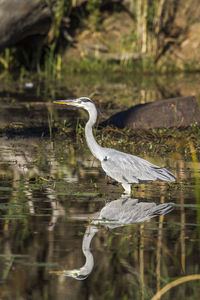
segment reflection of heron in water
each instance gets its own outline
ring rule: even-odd
[[[85,97],[81,97],[73,100],[63,100],[55,101],[55,103],[60,104],[65,104],[74,106],[82,108],[88,111],[89,115],[89,120],[86,125],[85,130],[85,134],[87,143],[92,153],[95,157],[101,161],[102,167],[106,174],[115,180],[121,183],[126,193],[131,194],[131,184],[140,182],[160,180],[161,181],[175,181],[174,175],[164,168],[159,167],[143,159],[136,156],[125,153],[109,148],[104,148],[99,145],[94,138],[92,128],[96,121],[97,117],[97,110],[94,103],[90,99]]]
[[[120,198],[109,203],[101,210],[97,219],[93,219],[91,225],[88,226],[84,235],[82,245],[82,250],[84,255],[86,259],[84,266],[79,269],[59,271],[53,271],[50,273],[54,274],[72,277],[78,280],[82,280],[86,279],[93,269],[94,263],[93,255],[90,250],[90,244],[94,236],[100,229],[96,226],[100,224],[107,227],[111,229],[118,227],[136,223],[139,223],[154,217],[166,214],[173,210],[173,204],[171,203],[157,204],[153,202],[145,202],[141,200],[129,198]]]

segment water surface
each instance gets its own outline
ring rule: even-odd
[[[200,77],[196,75],[185,77],[176,77],[176,84],[167,78],[153,80],[151,76],[140,79],[129,76],[114,75],[105,82],[97,76],[68,78],[68,84],[64,85],[66,78],[56,86],[52,83],[34,84],[34,88],[30,90],[24,87],[24,83],[2,82],[0,95],[1,115],[0,160],[0,292],[0,299],[151,299],[156,292],[175,279],[194,274],[200,274],[200,250],[200,196],[199,192],[200,164],[170,156],[157,157],[150,152],[139,156],[166,167],[176,175],[178,181],[173,184],[164,183],[142,184],[132,188],[132,200],[140,203],[173,204],[173,209],[167,213],[144,221],[137,220],[126,224],[116,220],[113,226],[111,220],[106,223],[93,223],[107,203],[114,201],[130,201],[121,198],[123,190],[120,185],[116,185],[106,177],[98,162],[93,157],[85,144],[84,136],[68,133],[63,136],[51,131],[55,121],[64,126],[67,122],[72,128],[77,125],[77,117],[86,120],[87,115],[76,111],[64,113],[49,104],[54,98],[94,94],[103,112],[108,114],[122,107],[128,107],[137,103],[150,101],[150,95],[155,99],[167,96],[166,83],[171,87],[171,96],[182,95],[187,87],[188,95],[193,94]],[[199,280],[195,280],[176,286],[166,293],[163,299],[198,299],[200,291]],[[86,250],[93,256],[94,264],[86,278],[74,278],[53,273],[51,271],[78,270],[85,264],[85,257],[82,248],[84,238],[90,240],[89,246]],[[5,126],[12,122],[16,127],[5,130]],[[100,101],[104,95],[105,102]],[[196,96],[200,95],[196,89]]]

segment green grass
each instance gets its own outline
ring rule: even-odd
[[[190,143],[192,140],[196,153],[197,159],[200,160],[200,139],[198,138],[200,135],[200,126],[195,125],[182,129],[178,128],[174,128],[152,129],[147,130],[139,129],[135,130],[126,128],[122,129],[107,127],[101,130],[96,130],[96,138],[101,145],[105,147],[112,147],[122,151],[129,152],[139,155],[140,153],[147,154],[151,153],[152,156],[157,155],[165,155],[180,156],[186,160],[191,160],[192,156],[190,147]],[[84,141],[84,125],[83,121],[79,121],[75,131],[76,136],[79,141]],[[57,135],[63,135],[67,134],[69,136],[69,132],[65,133],[66,129],[61,126],[58,130]],[[72,131],[70,134],[73,136],[74,132]]]

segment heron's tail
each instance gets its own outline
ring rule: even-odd
[[[165,203],[161,204],[151,203],[141,202],[137,205],[140,205],[140,209],[137,216],[135,218],[134,222],[136,223],[145,221],[157,216],[164,215],[170,212],[174,209],[173,203]]]
[[[153,207],[152,207],[151,211],[149,215],[150,215],[150,218],[156,217],[157,216],[164,215],[170,212],[174,209],[173,203],[162,203],[164,204],[159,204]]]
[[[156,176],[156,180],[165,181],[173,182],[177,180],[176,179],[174,175],[166,169],[164,168],[155,167],[157,168],[154,168],[155,176]]]

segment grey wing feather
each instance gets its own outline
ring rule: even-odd
[[[107,206],[104,206],[100,213],[100,218],[109,220],[113,220],[121,222],[121,221],[123,218],[123,216],[126,216],[130,211],[130,207],[132,211],[138,202],[138,199],[133,199],[129,198],[127,199],[118,199],[110,202],[105,205]]]
[[[100,218],[105,222],[110,220],[109,227],[114,227],[141,222],[157,216],[166,214],[173,210],[173,203],[168,203],[158,204],[151,202],[144,202],[137,199],[127,198],[129,199],[121,199],[115,200],[109,203],[101,210],[100,214]],[[113,226],[112,224],[113,221]]]
[[[136,170],[134,166],[127,161],[120,157],[117,157],[115,160],[115,157],[111,157],[109,156],[101,162],[102,167],[104,171],[105,171],[107,175],[116,180],[123,183],[124,182],[128,183],[130,182],[135,183],[139,182],[136,176]]]
[[[152,164],[145,160],[136,156],[124,153],[110,149],[108,149],[108,156],[105,156],[104,160],[101,161],[102,167],[107,174],[107,175],[116,180],[123,183],[137,183],[141,181],[163,180],[166,181],[175,181],[174,175],[164,168],[161,168],[153,164]]]

